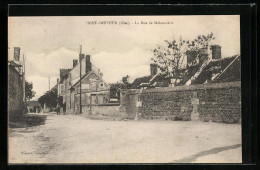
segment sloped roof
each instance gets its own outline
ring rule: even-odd
[[[14,67],[22,67],[22,65],[15,62],[16,61],[11,60],[10,62],[9,60],[10,65]]]
[[[202,84],[206,82],[206,81],[211,82],[213,77],[217,78],[223,71],[228,71],[224,69],[226,69],[231,63],[232,65],[236,62],[232,63],[238,56],[236,55],[234,56],[233,56],[216,60],[212,60],[202,71],[198,77],[193,81],[192,82],[191,84]],[[239,78],[238,77],[237,73],[230,73],[228,74],[224,74],[222,77],[225,75],[226,75],[225,81],[233,81],[227,76],[231,76],[232,74],[234,80]],[[239,68],[235,67],[237,68],[236,72],[240,72],[240,66]],[[222,83],[221,78],[218,78],[218,81]],[[235,63],[238,64],[240,63]],[[228,80],[229,79],[231,80]]]
[[[67,74],[72,70],[70,69],[60,69],[60,82],[62,82],[65,78]]]
[[[132,83],[130,87],[131,89],[135,89],[140,88],[140,84],[143,83],[149,83],[149,82],[152,77],[153,76],[143,76],[145,77],[136,78],[133,83]]]
[[[51,89],[52,92],[53,90],[57,89],[58,84],[55,84]]]
[[[150,81],[150,86],[157,87],[168,87],[170,83],[170,78],[168,78],[166,74],[159,74],[154,77],[156,78],[152,78],[154,79]]]
[[[239,55],[232,64],[225,69],[223,73],[216,77],[212,82],[216,83],[221,82],[226,82],[237,81],[241,81],[241,58]]]
[[[171,79],[166,77],[168,76],[165,74],[159,74],[161,73],[157,74],[154,77],[150,76],[146,76],[138,78],[135,79],[133,83],[132,83],[130,88],[133,89],[138,89],[142,87],[165,87],[169,86],[170,80]]]
[[[81,81],[82,80],[86,77],[90,75],[92,73],[99,77],[102,81],[110,87],[110,85],[106,83],[105,82],[98,74],[95,73],[97,72],[91,71],[88,72],[84,75],[81,77]],[[70,89],[76,86],[80,81],[79,77],[78,80],[73,84],[72,85],[70,88]]]
[[[183,79],[178,83],[177,84],[178,86],[182,85],[186,85],[184,84],[190,79],[191,79],[192,76],[198,71],[201,66],[200,64],[196,64],[198,65],[189,66],[188,69],[184,69],[183,68],[182,73],[180,78]],[[174,76],[173,78],[175,78]]]
[[[75,79],[78,80],[73,83],[72,84],[70,88],[70,89],[74,87],[80,82],[80,78]],[[91,73],[89,72],[87,73],[83,75],[82,74],[81,81],[83,79]]]

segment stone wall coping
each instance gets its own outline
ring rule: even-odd
[[[241,81],[235,81],[237,82],[232,82],[214,83],[203,84],[195,85],[178,86],[174,87],[165,87],[149,89],[131,89],[127,90],[126,94],[138,94],[142,93],[161,92],[180,91],[187,91],[202,90],[211,89],[228,88],[235,87],[240,88],[241,86]]]
[[[119,103],[106,103],[104,104],[92,104],[91,106],[101,106],[99,107],[108,106],[118,106],[121,104]],[[82,106],[88,106],[88,107],[91,105],[86,104],[82,104]]]

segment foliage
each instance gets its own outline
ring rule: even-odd
[[[57,103],[57,88],[52,89],[51,91],[47,91],[44,95],[39,98],[38,101],[41,105],[43,107],[45,103],[46,105],[46,106],[51,108],[56,107]],[[58,99],[60,105],[62,105],[62,97],[59,97],[59,101]]]
[[[36,92],[32,91],[33,87],[33,83],[31,82],[29,82],[25,81],[25,99],[28,100],[32,99],[35,95],[35,93]]]
[[[185,56],[187,51],[197,51],[196,55],[200,56],[200,49],[204,48],[208,48],[211,41],[215,38],[213,34],[214,33],[211,33],[207,35],[200,35],[195,39],[193,41],[185,40],[181,37],[180,36],[178,40],[174,40],[170,41],[166,40],[165,41],[166,44],[164,46],[160,46],[158,45],[153,51],[154,56],[152,58],[153,62],[157,64],[158,64],[159,69],[169,77],[175,78],[174,84],[176,85],[178,81],[177,80],[181,78],[183,73],[184,61]]]
[[[129,89],[130,88],[130,84],[129,80],[130,76],[128,75],[124,77],[123,76],[122,81],[124,85],[122,88],[125,89]]]
[[[112,83],[114,84],[110,84],[110,98],[115,98],[120,99],[120,89],[123,89],[125,85],[122,83]]]

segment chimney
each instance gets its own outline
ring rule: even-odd
[[[84,59],[84,54],[80,54],[79,57],[79,61],[83,61],[81,60]]]
[[[158,69],[158,65],[156,64],[150,64],[150,72],[152,77],[157,74]]]
[[[14,47],[14,60],[16,61],[20,61],[20,47]]]
[[[92,70],[92,65],[90,61],[90,55],[86,55],[86,73]]]
[[[221,46],[217,45],[213,45],[211,46],[212,52],[212,59],[221,59]]]
[[[79,60],[74,59],[73,62],[73,68],[77,65],[78,61]]]

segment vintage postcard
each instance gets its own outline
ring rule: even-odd
[[[115,163],[242,163],[241,110],[241,67],[240,44],[240,15],[196,15],[182,16],[167,15],[163,16],[64,16],[8,17],[8,118],[9,122],[8,135],[8,164],[41,164],[58,163],[62,164]]]

